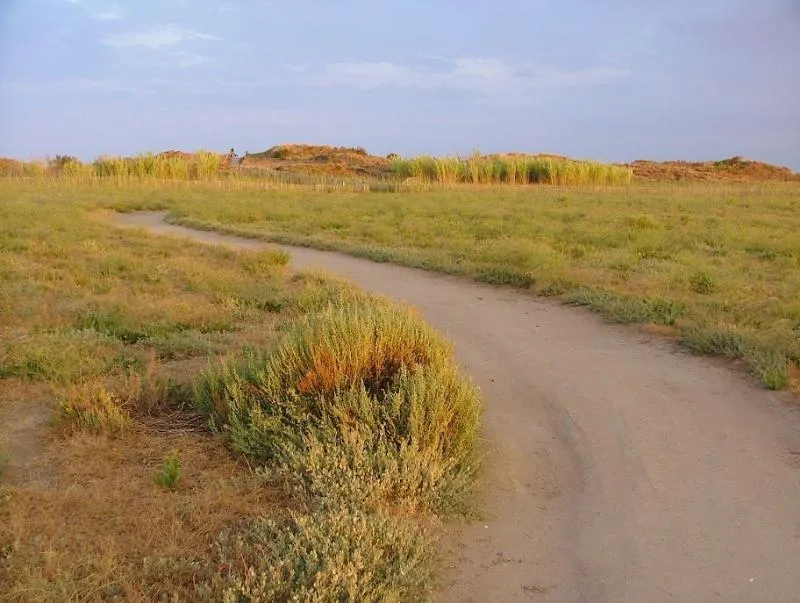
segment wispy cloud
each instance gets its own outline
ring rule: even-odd
[[[371,89],[388,86],[427,89],[445,88],[461,90],[492,97],[521,97],[539,89],[585,86],[603,83],[629,75],[629,69],[606,66],[589,67],[571,70],[555,67],[510,62],[502,59],[460,57],[440,60],[434,67],[398,64],[390,62],[341,62],[329,64],[319,71],[309,73],[303,76],[306,84],[328,86],[347,86],[362,89]],[[298,71],[287,65],[286,70]]]
[[[33,97],[74,97],[106,95],[119,95],[129,98],[133,96],[143,96],[160,97],[177,94],[182,97],[193,96],[209,99],[227,99],[253,93],[264,88],[265,84],[259,81],[244,81],[217,79],[154,78],[140,80],[128,79],[106,79],[81,77],[43,81],[30,79],[24,80],[12,80],[4,84],[4,89]],[[198,64],[196,58],[203,62],[213,61],[205,57],[194,57],[186,55],[181,57],[188,64]]]
[[[87,94],[97,95],[98,93],[115,94],[122,94],[126,96],[153,94],[153,89],[149,86],[139,83],[87,78],[68,78],[57,80],[47,81],[23,80],[12,81],[7,83],[8,88],[16,92],[38,96],[55,96],[60,97]]]
[[[65,0],[69,3],[81,9],[88,14],[91,19],[97,21],[109,21],[120,20],[124,18],[123,14],[118,3],[114,2],[110,7],[103,9],[96,8],[92,6],[84,0]]]
[[[148,82],[153,88],[162,91],[177,91],[183,96],[198,96],[206,98],[229,98],[233,97],[244,98],[256,92],[264,89],[269,85],[259,80],[234,80],[203,77],[205,78],[190,80],[170,78],[154,78]]]
[[[94,78],[84,77],[66,78],[44,81],[34,79],[12,80],[4,83],[4,90],[35,97],[96,96],[100,94],[130,96],[151,96],[178,95],[182,98],[189,97],[200,97],[204,99],[229,99],[233,98],[246,99],[255,94],[261,97],[263,91],[269,88],[270,84],[260,80],[241,80],[209,77],[197,78],[176,77],[173,73],[172,77],[158,77],[142,79],[122,78]],[[170,57],[184,61],[184,66],[188,66],[215,61],[195,54],[170,53]]]
[[[183,68],[188,68],[215,61],[214,60],[196,53],[183,51],[175,52],[173,56],[178,60],[177,65]]]
[[[119,20],[123,19],[123,15],[119,11],[118,9],[113,9],[106,12],[100,13],[95,13],[91,15],[91,18],[96,21],[108,21]]]
[[[143,47],[153,49],[159,49],[174,46],[191,40],[219,40],[216,36],[172,26],[163,26],[140,32],[135,32],[106,36],[100,41],[105,45],[116,48],[137,47]]]
[[[296,73],[303,73],[309,71],[310,67],[308,65],[294,64],[288,64],[288,63],[281,66],[286,70]]]

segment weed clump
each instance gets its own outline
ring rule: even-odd
[[[774,390],[780,390],[785,388],[789,383],[789,360],[784,354],[772,350],[758,349],[752,349],[745,355],[745,359],[752,373],[759,378],[761,382],[767,389]]]
[[[657,222],[650,215],[644,214],[639,214],[641,215],[628,216],[625,221],[626,226],[632,230],[649,230],[656,229],[658,226]]]
[[[712,294],[715,290],[715,282],[713,276],[705,272],[697,272],[690,277],[690,284],[691,290],[696,293],[703,295]]]
[[[177,451],[173,451],[167,455],[163,461],[161,470],[154,476],[154,481],[159,485],[169,490],[175,490],[181,473],[181,467],[180,458]]]
[[[503,285],[526,289],[535,284],[535,280],[530,273],[515,268],[503,267],[489,267],[480,270],[477,274],[477,280],[490,284]]]
[[[789,382],[790,353],[775,349],[772,345],[760,341],[757,335],[728,328],[697,324],[693,324],[681,329],[682,341],[693,353],[707,355],[718,355],[733,359],[742,359],[753,375],[757,377],[766,388],[773,390],[785,389]]]
[[[143,370],[129,373],[125,376],[114,379],[102,379],[98,378],[58,387],[57,402],[54,424],[63,434],[71,434],[80,431],[113,436],[129,431],[135,425],[135,419],[155,416],[167,409],[178,407],[181,398],[185,395],[184,387],[158,375],[159,364],[152,354]]]
[[[690,325],[682,330],[682,339],[687,348],[696,354],[707,355],[718,355],[734,359],[743,357],[747,349],[747,345],[744,337],[741,333],[731,330],[698,325]]]

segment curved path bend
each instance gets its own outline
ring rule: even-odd
[[[428,321],[453,339],[460,361],[483,391],[486,400],[485,435],[488,454],[482,495],[483,520],[456,529],[442,599],[449,601],[633,602],[749,602],[792,603],[800,601],[800,408],[789,394],[768,393],[721,361],[691,356],[670,343],[628,328],[605,324],[589,313],[518,292],[421,271],[305,248],[286,247],[295,267],[319,267],[354,280],[367,289],[417,306]],[[162,212],[119,215],[117,224],[241,248],[261,248],[262,242],[167,225]]]

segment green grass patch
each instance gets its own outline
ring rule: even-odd
[[[684,312],[684,308],[676,302],[664,298],[640,299],[620,296],[601,290],[580,289],[566,297],[569,304],[583,306],[594,312],[601,313],[614,322],[623,324],[632,323],[651,323],[671,326],[675,325]]]
[[[690,279],[691,290],[696,293],[703,295],[714,293],[715,285],[714,279],[711,274],[704,272],[695,272]]]
[[[172,451],[163,460],[161,469],[154,477],[154,481],[160,486],[168,490],[175,490],[182,471],[181,466],[180,458],[177,451]]]
[[[651,216],[644,214],[640,214],[627,217],[625,221],[628,228],[635,230],[651,230],[657,228],[657,223]]]
[[[800,187],[792,183],[725,185],[723,184],[638,184],[616,189],[577,187],[452,187],[448,189],[398,192],[390,195],[305,193],[301,202],[295,193],[275,191],[266,204],[261,196],[247,191],[222,192],[217,203],[209,203],[210,193],[196,188],[170,202],[173,220],[239,234],[323,248],[451,274],[461,274],[481,281],[525,288],[586,306],[616,322],[665,324],[685,330],[695,324],[723,330],[731,325],[787,363],[800,363],[800,346],[794,329],[800,296],[800,218],[795,208],[800,204]],[[770,371],[763,377],[770,387],[782,381]],[[716,349],[687,340],[689,348]]]
[[[132,368],[138,364],[138,359],[133,355],[128,353],[118,340],[91,330],[79,330],[67,328],[48,332],[27,334],[23,333],[10,337],[0,349],[0,377],[16,377],[38,381],[63,384],[81,381],[118,369]]]
[[[534,279],[529,273],[512,268],[502,267],[490,267],[478,271],[476,277],[479,281],[491,284],[502,285],[506,285],[518,288],[529,288],[535,283]]]
[[[778,390],[785,388],[789,382],[789,367],[793,361],[791,356],[770,344],[769,340],[765,343],[759,339],[758,335],[747,331],[739,331],[728,328],[717,328],[705,325],[692,325],[682,329],[681,333],[684,344],[692,351],[699,354],[724,356],[728,358],[744,360],[751,372],[769,389]],[[791,349],[791,343],[782,345],[782,349]]]

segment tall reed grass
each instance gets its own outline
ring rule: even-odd
[[[460,184],[492,184],[619,185],[631,183],[633,174],[631,168],[595,162],[547,156],[519,155],[483,155],[477,152],[467,157],[443,157],[421,156],[410,158],[392,158],[386,177],[364,177],[354,173],[346,176],[323,174],[290,173],[266,169],[230,167],[222,155],[202,151],[194,154],[146,154],[130,157],[101,156],[92,163],[84,163],[67,155],[48,162],[20,162],[12,160],[0,160],[0,176],[30,178],[53,177],[75,181],[101,180],[134,181],[152,180],[205,181],[215,180],[280,182],[318,189],[393,192],[406,189],[409,184],[427,188]]]
[[[130,157],[101,156],[91,163],[85,163],[71,157],[58,157],[48,162],[41,161],[23,162],[8,160],[0,161],[0,177],[25,177],[29,178],[48,177],[55,177],[72,180],[102,179],[135,180],[153,179],[158,180],[207,180],[220,178],[224,171],[225,165],[222,156],[209,152],[202,151],[191,155],[172,155],[166,154],[156,155],[151,153]]]
[[[99,177],[124,178],[146,178],[188,180],[200,180],[211,179],[219,177],[223,163],[222,156],[202,151],[189,156],[178,156],[146,154],[128,158],[112,157],[100,157],[92,165],[94,175]]]
[[[428,156],[392,160],[392,172],[399,178],[409,178],[445,184],[465,183],[470,184],[509,184],[600,185],[614,185],[629,184],[634,176],[631,168],[590,161],[583,161],[545,156],[519,155],[485,155],[476,152],[468,157],[457,156],[440,158]]]

